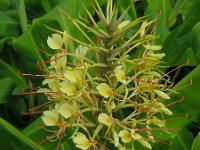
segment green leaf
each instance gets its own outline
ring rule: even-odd
[[[134,4],[132,0],[125,0],[127,1],[122,0],[118,0],[119,9],[121,13],[122,14],[127,8],[127,6],[128,8],[130,4],[131,5],[130,9],[129,9],[127,14],[125,15],[125,19],[128,20],[132,21],[132,20],[137,18],[137,16]]]
[[[192,48],[196,57],[196,58],[198,61],[199,63],[200,61],[200,22],[199,22],[193,27],[191,35],[191,42]]]
[[[15,81],[16,85],[18,85],[19,88],[26,88],[27,86],[24,78],[17,73],[16,69],[15,69],[11,66],[6,63],[2,60],[0,58],[0,69],[1,67],[0,77],[8,77],[12,79],[14,83]]]
[[[192,133],[190,132],[185,128],[182,129],[182,130],[178,132],[178,133],[174,138],[169,141],[165,141],[171,143],[168,145],[166,145],[162,143],[156,143],[153,147],[154,150],[161,150],[159,149],[166,150],[175,150],[179,149],[183,150],[187,150],[191,149],[192,143],[194,138],[193,137]]]
[[[1,149],[14,150],[43,150],[40,146],[31,140],[14,127],[10,124],[1,118],[0,119],[0,134],[1,132],[0,141]]]
[[[1,0],[0,3],[0,9],[1,11],[5,11],[9,10],[12,6],[12,4],[11,0]]]
[[[187,66],[197,66],[199,64],[197,60],[194,52],[192,48],[190,46],[190,49],[189,47],[181,57],[178,61],[177,59],[176,65],[180,65],[185,64],[188,59],[189,63]]]
[[[198,6],[200,5],[200,1],[198,0],[194,0],[189,10],[190,12],[190,16],[188,16],[185,20],[182,25],[181,25],[170,33],[170,34],[166,39],[163,46],[163,51],[164,51],[166,55],[165,60],[170,66],[176,66],[177,64],[177,60],[179,60],[185,52],[190,46],[190,37],[191,31],[193,27],[200,19],[199,7]]]
[[[23,32],[25,32],[27,29],[27,20],[25,7],[24,0],[15,0],[18,12],[18,14],[19,18],[22,31]]]
[[[171,12],[171,13],[168,20],[172,20],[179,15],[186,5],[188,5],[188,3],[192,1],[188,0],[178,0],[175,5]]]
[[[199,150],[200,148],[200,132],[195,139],[193,145],[192,144],[192,149],[190,150]]]
[[[0,37],[12,36],[16,36],[19,35],[20,31],[19,28],[19,24],[17,20],[12,16],[12,12],[11,14],[3,12],[0,12]]]
[[[2,78],[4,79],[0,79],[0,104],[5,103],[6,103],[8,99],[7,98],[10,93],[12,90],[14,86],[13,81],[9,78]]]
[[[170,23],[168,19],[168,18],[171,12],[172,8],[170,1],[171,0],[147,0],[148,4],[148,6],[146,10],[145,15],[152,17],[150,18],[155,18],[159,13],[160,11],[161,15],[158,19],[157,22],[156,30],[155,28],[154,34],[159,37],[156,41],[157,44],[162,44],[167,36],[168,36],[169,32],[169,25],[170,27],[173,23],[174,25],[175,20],[170,20]]]

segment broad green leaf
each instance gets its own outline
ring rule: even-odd
[[[12,36],[16,36],[19,35],[20,32],[19,23],[16,19],[17,18],[14,18],[12,13],[6,12],[8,13],[2,12],[0,10],[0,19],[1,17],[0,22],[0,37]]]
[[[1,132],[0,141],[1,149],[10,150],[43,150],[40,146],[27,137],[25,135],[10,124],[1,118],[0,119],[0,134]]]
[[[7,102],[8,98],[8,96],[12,90],[14,85],[12,80],[9,78],[3,78],[1,79],[0,80],[0,104],[5,103]]]
[[[188,59],[189,64],[186,66],[197,66],[198,65],[198,61],[197,60],[194,52],[192,48],[190,46],[190,49],[189,47],[181,57],[178,61],[177,59],[176,65],[181,65],[186,63]]]
[[[175,5],[171,12],[170,16],[169,16],[168,20],[172,20],[180,14],[182,9],[187,5],[188,5],[188,3],[192,1],[188,0],[178,0]]]
[[[0,73],[0,77],[8,77],[12,79],[14,83],[15,81],[16,85],[18,85],[19,88],[26,88],[27,86],[24,78],[17,73],[16,69],[6,63],[2,60],[0,58],[0,67],[1,71]]]
[[[166,150],[175,150],[179,149],[183,150],[187,150],[191,149],[192,143],[194,138],[191,132],[190,132],[185,128],[183,128],[183,129],[179,131],[177,135],[172,139],[168,141],[163,141],[170,144],[166,144],[160,143],[159,142],[154,145],[153,146],[153,150],[161,150],[159,149]]]
[[[127,1],[122,0],[118,0],[118,3],[120,11],[122,14],[127,8],[127,6],[128,8],[130,4],[131,6],[128,12],[125,16],[125,19],[130,20],[136,19],[137,17],[137,16],[134,4],[132,0],[125,0]]]
[[[200,148],[200,132],[195,139],[193,143],[192,148],[191,150],[199,150]]]
[[[0,9],[1,11],[5,11],[9,10],[12,6],[12,0],[1,0],[0,3]]]
[[[182,25],[181,25],[171,32],[169,36],[166,39],[163,46],[163,51],[164,51],[166,55],[165,60],[170,66],[176,66],[177,60],[179,60],[185,52],[190,46],[190,37],[191,31],[193,27],[200,19],[199,7],[198,6],[200,5],[200,1],[198,0],[194,0],[192,4],[194,4],[190,7],[189,12],[190,10],[190,16],[188,16],[185,20]]]
[[[24,0],[15,0],[17,8],[19,19],[22,31],[23,32],[25,32],[27,29],[27,20],[25,6]]]
[[[171,0],[147,0],[148,4],[148,6],[146,10],[145,15],[152,17],[150,18],[155,18],[160,12],[161,14],[159,18],[158,17],[156,28],[154,32],[155,35],[159,36],[159,38],[155,40],[157,44],[162,44],[167,36],[168,36],[169,32],[169,31],[168,27],[172,25],[170,24],[174,24],[175,20],[170,20],[170,22],[169,23],[168,18],[171,12],[172,8],[170,1]]]
[[[200,61],[200,22],[199,22],[193,27],[191,35],[191,42],[192,48],[196,57],[196,58],[198,61],[199,63]]]

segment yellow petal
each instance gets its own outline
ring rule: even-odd
[[[170,98],[167,94],[162,91],[158,90],[154,90],[155,93],[162,98],[166,99],[170,99]]]
[[[151,145],[149,144],[150,143],[145,140],[138,140],[138,142],[139,142],[145,147],[149,149],[152,149]]]
[[[116,68],[115,71],[115,75],[117,79],[121,82],[125,84],[126,82],[126,77],[124,71],[120,69]]]
[[[82,72],[79,70],[67,70],[64,74],[64,75],[70,82],[75,83],[80,83],[82,80]]]
[[[121,130],[118,135],[119,135],[120,139],[121,137],[122,142],[127,143],[129,143],[131,140],[131,133],[126,130]]]
[[[153,118],[149,120],[148,121],[149,124],[153,124],[158,126],[162,128],[163,127],[165,127],[165,121],[163,120],[158,119],[157,117],[153,116]]]
[[[57,111],[53,110],[51,111],[45,111],[43,114],[43,115],[42,119],[45,125],[48,126],[56,126],[58,123],[59,115]]]
[[[136,119],[133,119],[132,122],[132,126],[133,128],[136,127],[137,123]]]
[[[58,91],[59,87],[59,80],[57,80],[53,78],[51,79],[45,79],[42,83],[43,85],[48,84],[49,88],[53,91]]]
[[[130,21],[128,20],[126,20],[122,22],[118,25],[118,30],[120,31],[130,23]]]
[[[51,57],[51,60],[49,68],[52,69],[53,68],[60,71],[60,70],[64,70],[66,67],[67,57],[64,55],[67,55],[63,53],[60,53],[56,54],[57,55]]]
[[[111,126],[112,124],[112,119],[105,113],[101,113],[100,115],[99,113],[98,120],[101,124],[103,124],[107,126]]]
[[[159,50],[163,47],[162,46],[158,45],[152,45],[148,44],[150,45],[144,45],[145,48],[151,50]]]
[[[171,110],[165,107],[166,106],[162,103],[158,103],[158,104],[160,111],[164,113],[164,114],[171,115],[173,114]]]
[[[110,97],[113,93],[111,88],[105,83],[102,83],[100,84],[96,87],[98,91],[102,96],[106,98]]]
[[[64,81],[60,84],[60,88],[59,88],[61,91],[69,96],[72,96],[76,94],[77,92],[76,86],[72,83],[68,81]]]
[[[83,150],[87,150],[89,148],[90,144],[89,140],[87,138],[83,133],[77,132],[77,133],[73,138],[73,142],[75,143],[76,147],[77,147]]]
[[[131,130],[131,136],[134,140],[138,140],[142,139],[142,136],[136,133],[135,134],[135,130]]]
[[[84,57],[86,54],[89,48],[85,46],[81,45],[79,45],[75,52],[75,55],[78,56]]]
[[[58,49],[62,48],[63,43],[63,39],[61,35],[57,34],[52,34],[52,37],[48,37],[47,42],[48,46],[53,49]]]
[[[71,105],[68,103],[64,103],[60,104],[59,108],[56,110],[66,119],[70,117],[71,117],[75,110],[75,108]]]
[[[112,130],[114,141],[115,148],[116,147],[118,147],[119,143],[119,138],[115,130],[114,129]]]

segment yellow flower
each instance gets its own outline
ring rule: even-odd
[[[100,115],[99,113],[98,120],[101,124],[103,124],[107,126],[111,126],[112,124],[112,119],[105,113],[101,113]]]
[[[163,47],[159,45],[153,45],[147,44],[149,45],[143,45],[146,49],[151,50],[155,51],[153,50],[159,50]]]
[[[71,105],[69,103],[65,102],[66,103],[61,103],[58,107],[57,111],[66,119],[72,116],[75,110],[75,108]]]
[[[59,70],[57,71],[63,70],[67,67],[66,66],[67,59],[64,53],[60,53],[56,54],[56,55],[51,57],[51,60],[49,68],[50,69],[55,68],[53,69]]]
[[[42,119],[45,125],[48,126],[54,126],[58,125],[58,123],[59,115],[57,111],[53,110],[49,111],[51,110],[47,111],[46,110],[43,114],[43,115]]]
[[[111,88],[105,83],[102,83],[100,84],[96,87],[98,91],[100,94],[101,95],[106,98],[110,97],[111,95],[112,97],[113,92]]]
[[[116,77],[120,82],[125,84],[126,82],[126,77],[124,72],[120,67],[119,69],[119,65],[115,70],[115,75]]]
[[[149,149],[153,149],[152,148],[148,141],[144,140],[138,140],[138,142],[144,146]]]
[[[136,119],[132,119],[132,126],[133,128],[136,127],[137,124],[137,120]]]
[[[52,78],[48,79],[46,79],[41,83],[44,85],[48,84],[49,88],[53,91],[57,92],[59,89],[59,80]]]
[[[69,96],[72,96],[76,94],[77,92],[76,86],[72,83],[68,81],[64,81],[60,84],[60,88],[59,88],[61,91]]]
[[[79,45],[75,52],[75,55],[78,56],[84,57],[86,54],[88,50],[88,47],[81,45]]]
[[[64,74],[64,75],[70,82],[75,83],[76,83],[80,84],[82,80],[82,71],[80,70],[67,70]]]
[[[149,124],[153,124],[158,126],[162,128],[163,127],[165,127],[165,123],[167,123],[163,120],[161,120],[154,116],[153,117],[153,118],[148,120],[147,123]]]
[[[121,130],[118,135],[119,135],[120,139],[121,137],[122,142],[127,143],[129,143],[131,141],[132,137],[131,138],[131,133],[126,130]]]
[[[138,135],[140,134],[135,133],[135,130],[133,128],[131,131],[131,136],[134,140],[138,140],[142,139],[142,136]]]
[[[53,49],[61,49],[63,45],[63,39],[61,35],[57,34],[52,34],[52,37],[48,37],[47,42],[48,46]]]
[[[165,114],[170,115],[174,114],[172,112],[172,111],[165,107],[166,106],[162,103],[158,103],[158,107],[160,107],[158,109]]]
[[[83,133],[77,132],[76,136],[73,137],[73,142],[75,143],[76,147],[77,147],[83,150],[87,150],[90,146],[90,142],[87,138]]]
[[[130,22],[129,20],[126,20],[124,21],[119,24],[117,29],[119,30],[117,31],[120,31],[124,29]]]
[[[167,94],[162,91],[158,90],[154,90],[155,93],[159,96],[164,99],[170,99],[170,98]]]

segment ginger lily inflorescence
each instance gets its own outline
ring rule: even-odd
[[[166,107],[164,103],[170,98],[168,91],[169,77],[161,71],[163,62],[162,60],[165,54],[160,52],[161,46],[152,44],[157,37],[152,35],[150,29],[155,20],[148,23],[144,17],[131,21],[124,19],[128,9],[119,16],[117,5],[113,4],[113,0],[108,0],[105,14],[96,0],[91,5],[99,19],[94,19],[83,3],[90,25],[90,26],[76,19],[72,18],[67,14],[63,12],[66,16],[80,32],[85,38],[87,42],[80,41],[67,33],[55,30],[57,32],[47,39],[47,45],[56,52],[50,59],[43,84],[46,88],[40,88],[38,92],[44,93],[49,101],[53,101],[49,105],[49,110],[44,111],[42,118],[44,126],[57,127],[55,131],[57,134],[49,138],[50,140],[57,139],[57,140],[67,136],[71,138],[77,148],[84,150],[91,149],[113,149],[114,147],[121,150],[126,149],[133,149],[136,142],[151,150],[152,148],[151,143],[156,141],[153,134],[154,129],[166,130],[165,123],[166,125],[165,115],[173,115],[172,111]],[[79,45],[73,54],[70,50],[66,41],[70,40]],[[68,135],[67,129],[73,130],[73,134]],[[93,38],[90,36],[93,32]],[[67,60],[70,57],[72,61]]]

